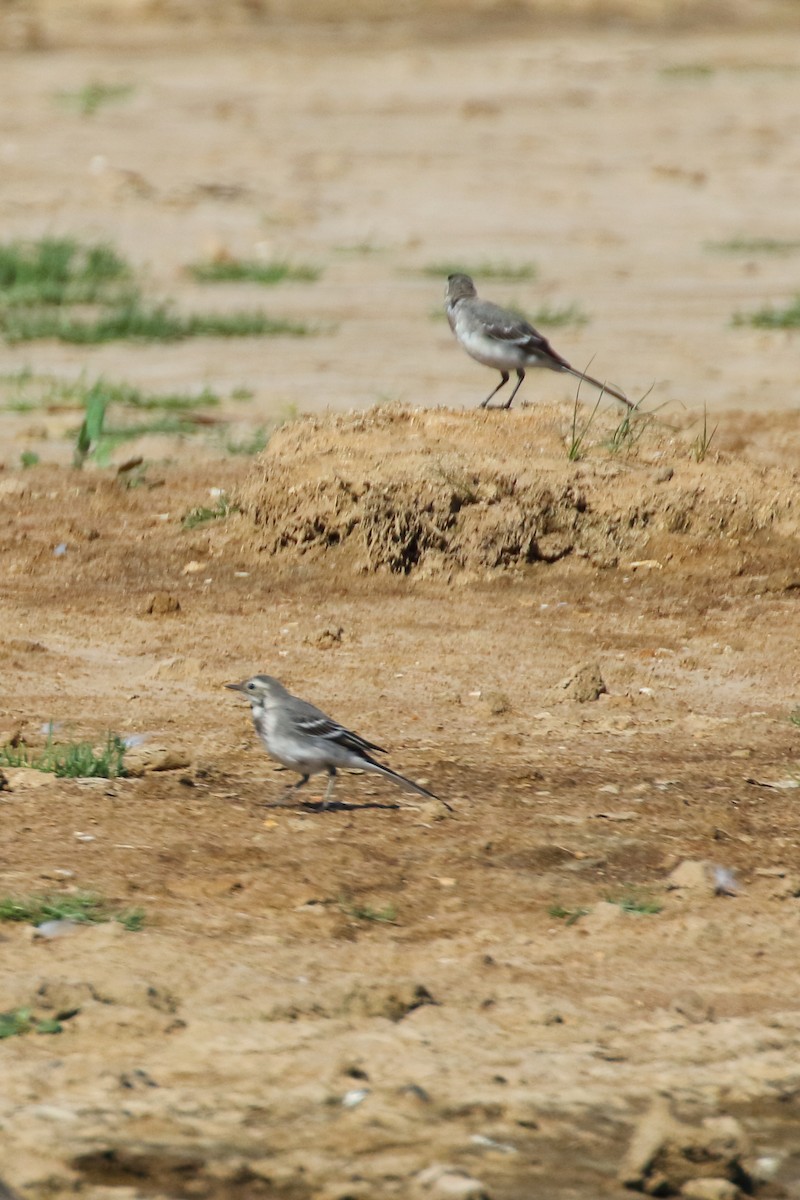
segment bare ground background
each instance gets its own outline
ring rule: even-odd
[[[798,237],[797,45],[789,25],[744,29],[745,9],[626,11],[626,23],[543,31],[525,10],[427,34],[415,23],[292,26],[278,9],[244,12],[236,28],[169,24],[174,8],[109,9],[106,25],[81,25],[74,9],[44,4],[4,12],[0,207],[5,238],[61,234],[113,241],[144,273],[152,291],[190,309],[255,306],[319,324],[316,337],[70,347],[53,342],[3,347],[3,370],[121,379],[146,389],[250,389],[215,413],[241,439],[296,412],[258,459],[230,456],[216,427],[182,438],[149,435],[115,453],[146,458],[141,487],[110,468],[71,468],[74,410],[0,411],[0,734],[37,744],[51,719],[76,738],[145,733],[183,766],[105,783],[5,771],[0,842],[4,892],[91,890],[148,914],[139,933],[109,923],[48,942],[19,925],[2,925],[1,1008],[65,1016],[62,1033],[2,1040],[1,1175],[30,1197],[282,1197],[286,1200],[487,1195],[497,1200],[623,1195],[617,1171],[634,1126],[659,1097],[693,1127],[724,1114],[742,1122],[730,1155],[694,1156],[689,1173],[723,1174],[760,1195],[798,1197],[798,725],[797,335],[732,327],[731,316],[793,295],[800,252],[719,251],[708,243]],[[437,313],[444,280],[423,267],[472,264],[484,293],[524,307],[579,305],[589,320],[548,331],[560,352],[658,408],[658,421],[619,454],[606,449],[618,416],[603,405],[579,463],[567,461],[575,392],[567,379],[531,373],[512,413],[475,413],[492,377],[458,350]],[[449,799],[454,815],[359,776],[341,784],[341,808],[275,807],[286,780],[255,744],[248,717],[221,684],[264,669],[391,751],[391,763]],[[197,258],[260,255],[320,265],[319,282],[201,289],[184,271]],[[132,85],[127,99],[84,117],[54,99],[94,81]],[[736,871],[739,893],[720,896],[699,869],[668,890],[669,875],[686,859]],[[242,511],[190,530],[181,518],[223,489]],[[535,263],[535,280],[482,282],[479,267]],[[671,1161],[651,1187],[677,1190],[687,1176]],[[718,431],[698,463],[704,406]],[[585,699],[596,665],[607,690]]]

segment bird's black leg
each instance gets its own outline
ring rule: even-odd
[[[521,368],[516,371],[518,381],[507,401],[501,406],[505,409],[509,409],[517,392],[525,377],[525,372]]]
[[[310,775],[304,773],[299,780],[287,788],[287,794],[292,793],[307,784],[310,778]]]
[[[322,805],[323,808],[328,808],[332,802],[337,772],[335,767],[331,766],[328,770],[329,779]]]
[[[501,381],[493,391],[487,396],[485,400],[480,403],[479,408],[485,408],[488,406],[489,402],[500,389],[508,383],[509,379],[509,373],[505,371],[501,371],[502,376]]]

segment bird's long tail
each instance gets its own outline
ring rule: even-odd
[[[601,382],[587,374],[571,367],[566,367],[565,370],[574,376],[590,384],[602,392],[610,395],[626,406],[629,410],[633,410],[635,406],[629,399],[616,389],[606,383]]]
[[[448,811],[453,811],[452,807],[444,800],[425,788],[387,767],[370,759],[371,767],[392,781],[405,790],[413,792],[427,798],[439,800]]]

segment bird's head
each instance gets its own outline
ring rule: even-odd
[[[477,297],[477,292],[471,276],[461,273],[456,273],[448,276],[445,292],[446,302],[451,305],[462,299]]]
[[[264,675],[257,675],[238,683],[232,683],[224,685],[228,689],[240,693],[248,699],[253,706],[267,706],[281,697],[287,695],[286,691],[276,678]]]

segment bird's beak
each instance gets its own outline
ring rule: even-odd
[[[224,685],[227,689],[242,693],[244,693],[246,688],[246,681],[236,683],[229,683]]]

